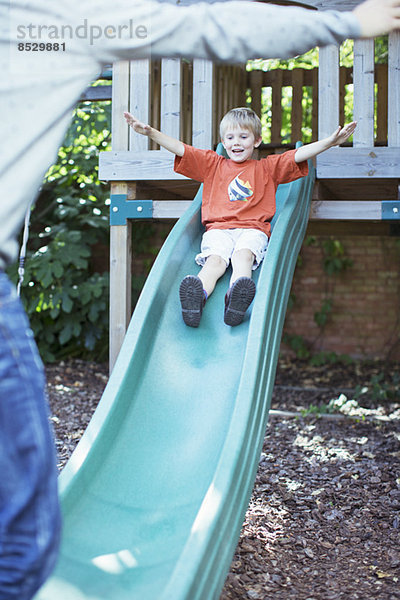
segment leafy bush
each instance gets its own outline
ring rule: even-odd
[[[42,357],[47,362],[69,356],[83,356],[105,360],[108,346],[108,310],[109,276],[107,272],[101,273],[93,272],[91,259],[93,248],[99,245],[108,249],[108,209],[109,187],[98,182],[98,149],[108,149],[110,130],[110,103],[92,104],[86,103],[75,110],[72,122],[58,155],[58,161],[48,171],[31,216],[31,231],[27,253],[25,277],[21,293]],[[10,273],[15,280],[17,276],[15,266]]]

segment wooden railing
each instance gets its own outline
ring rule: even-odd
[[[288,141],[293,143],[302,137],[305,126],[302,107],[305,85],[312,89],[312,121],[306,124],[312,131],[312,140],[330,135],[345,119],[345,108],[348,104],[347,86],[353,84],[353,106],[348,117],[357,121],[358,125],[351,144],[338,148],[333,148],[317,157],[317,178],[322,179],[367,179],[371,178],[400,179],[400,32],[389,35],[388,65],[374,65],[374,40],[359,40],[354,42],[354,64],[352,68],[339,67],[339,48],[335,46],[321,48],[319,54],[319,69],[299,70],[249,71],[247,80],[254,110],[259,113],[270,111],[271,144],[276,146]],[[285,86],[292,87],[291,120],[291,136],[282,137],[282,91]],[[272,92],[269,106],[263,106],[261,98],[265,87],[270,87]]]
[[[251,104],[256,113],[261,115],[267,111],[271,113],[270,124],[270,144],[276,146],[282,145],[288,141],[287,136],[283,137],[282,130],[283,112],[288,109],[290,113],[290,142],[294,143],[298,140],[302,140],[305,128],[311,129],[311,141],[318,140],[319,97],[319,68],[309,69],[296,68],[292,70],[284,69],[276,69],[269,71],[252,70],[247,73],[247,86],[252,100]],[[387,145],[388,141],[388,64],[379,64],[374,66],[374,94],[375,98],[374,131],[374,144],[379,145]],[[349,101],[349,86],[353,86],[353,67],[339,67],[339,119],[338,123],[343,124],[345,120],[345,103]],[[283,106],[283,100],[284,88],[291,88],[291,104],[289,108]],[[270,88],[271,92],[269,96],[270,100],[268,104],[263,103],[262,98],[264,88]],[[305,118],[304,102],[309,103],[307,112],[311,114],[311,118]]]
[[[317,174],[318,178],[363,179],[399,179],[400,169],[400,32],[389,34],[388,54],[387,91],[383,85],[380,94],[387,97],[387,118],[380,117],[379,132],[387,131],[386,145],[382,147],[375,144],[375,86],[378,81],[378,76],[375,82],[374,47],[374,40],[358,40],[354,42],[354,63],[353,70],[354,100],[353,117],[358,123],[353,139],[353,148],[333,148],[317,157]],[[335,45],[319,49],[319,137],[325,137],[337,127],[340,109],[340,83],[339,50]],[[385,115],[385,111],[381,109],[381,115]]]

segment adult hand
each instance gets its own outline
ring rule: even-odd
[[[361,38],[371,38],[391,32],[400,29],[400,0],[367,0],[354,8],[353,13],[359,21],[361,29]]]

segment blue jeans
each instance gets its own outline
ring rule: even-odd
[[[31,598],[47,577],[55,564],[59,543],[61,524],[57,485],[57,474],[53,436],[48,419],[48,410],[45,388],[44,370],[24,311],[13,287],[4,273],[0,273],[0,600],[27,600]]]

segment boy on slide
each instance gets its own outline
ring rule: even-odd
[[[200,149],[190,146],[140,122],[128,112],[124,113],[126,121],[137,133],[148,136],[158,144],[176,155],[174,170],[192,179],[203,182],[202,222],[206,230],[201,241],[201,252],[194,258],[201,269],[197,276],[189,275],[182,280],[179,291],[183,320],[187,326],[198,327],[206,300],[213,291],[218,280],[225,272],[228,266],[233,265],[230,286],[225,298],[224,322],[231,327],[240,324],[255,295],[255,286],[251,272],[259,266],[265,255],[271,231],[270,223],[275,213],[275,193],[278,185],[296,180],[308,173],[307,160],[328,149],[346,141],[355,130],[356,122],[339,127],[329,137],[280,154],[271,155],[260,160],[252,159],[253,150],[261,144],[261,120],[250,108],[234,108],[225,115],[220,124],[220,137],[229,158],[224,158],[213,151]]]

